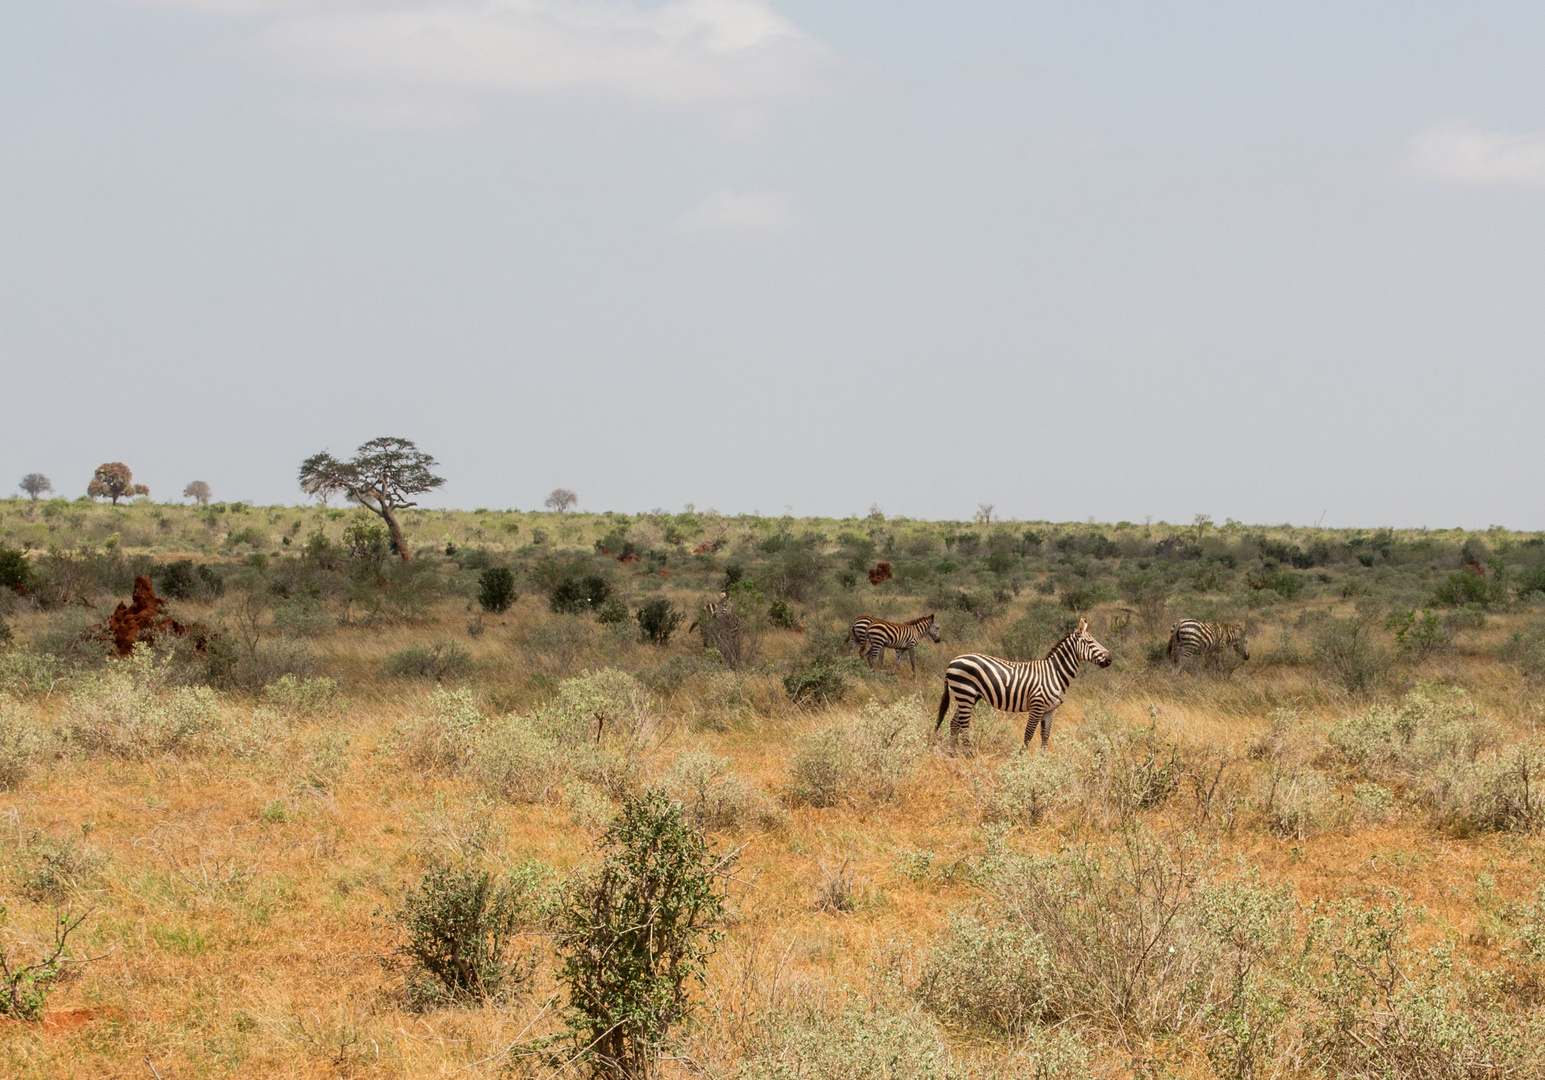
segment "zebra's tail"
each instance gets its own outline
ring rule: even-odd
[[[950,687],[946,681],[938,709],[938,714],[935,729],[935,734],[939,731],[943,720],[947,712],[950,695]]]
[[[1177,644],[1179,623],[1173,625],[1171,630],[1166,648],[1166,657],[1173,657],[1176,644]]]

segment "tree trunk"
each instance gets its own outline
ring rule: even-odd
[[[402,533],[399,523],[388,507],[382,506],[379,512],[385,522],[402,561],[406,563],[411,561],[411,555]]]

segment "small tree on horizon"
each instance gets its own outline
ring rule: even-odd
[[[32,501],[37,501],[42,494],[54,491],[51,481],[46,475],[34,472],[23,477],[19,484],[20,489],[29,496]]]
[[[109,462],[101,465],[95,470],[93,480],[88,484],[87,495],[92,498],[110,498],[115,507],[120,498],[149,495],[149,488],[142,484],[135,484],[129,467],[121,462]]]
[[[571,490],[563,488],[555,488],[544,502],[544,506],[561,513],[565,512],[577,503],[577,494]]]
[[[183,497],[193,499],[201,506],[207,506],[212,496],[210,485],[201,480],[196,480],[189,483],[183,491]]]
[[[418,505],[409,497],[442,486],[446,481],[432,472],[437,463],[433,457],[419,450],[411,440],[383,436],[362,444],[352,460],[344,462],[323,451],[305,460],[300,467],[299,479],[302,490],[314,495],[323,492],[343,492],[350,501],[355,502],[381,517],[403,562],[411,562],[411,556],[394,511]]]

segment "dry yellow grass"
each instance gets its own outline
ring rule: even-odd
[[[74,842],[96,865],[59,896],[92,912],[75,945],[92,957],[48,1001],[55,1023],[0,1025],[0,1073],[22,1077],[491,1077],[505,1074],[514,1048],[556,1028],[550,980],[512,1006],[412,1011],[390,966],[392,903],[433,857],[463,848],[476,825],[493,859],[537,858],[564,872],[589,858],[592,837],[562,805],[511,805],[490,801],[471,781],[413,774],[388,748],[394,726],[424,708],[430,685],[379,677],[381,661],[394,650],[440,635],[462,640],[483,665],[475,683],[488,706],[526,701],[536,662],[521,643],[548,617],[528,599],[469,638],[466,610],[446,604],[429,620],[377,630],[341,629],[319,640],[317,650],[348,690],[339,716],[299,720],[262,753],[243,760],[219,752],[128,761],[68,757],[49,763],[0,799],[8,948],[25,952],[45,934],[52,903],[24,889],[38,845]],[[963,878],[912,880],[896,871],[897,853],[925,849],[943,866],[983,851],[982,817],[976,791],[1020,744],[1014,718],[978,717],[978,755],[929,754],[895,802],[790,809],[780,827],[720,840],[745,844],[727,936],[713,961],[701,1022],[667,1072],[731,1076],[757,1014],[779,1000],[865,990],[874,957],[893,950],[914,967],[952,908],[977,896]],[[1406,893],[1427,912],[1413,932],[1419,945],[1446,938],[1483,963],[1499,962],[1485,904],[1524,897],[1540,882],[1545,846],[1537,836],[1450,837],[1408,814],[1389,826],[1331,830],[1299,842],[1248,828],[1207,836],[1227,856],[1243,854],[1270,880],[1290,882],[1302,901]],[[1222,682],[1142,668],[1136,661],[1081,677],[1058,718],[1050,753],[1072,753],[1096,707],[1195,747],[1223,747],[1238,757],[1268,728],[1271,709],[1294,705],[1312,730],[1359,706],[1299,669],[1245,668]],[[693,684],[661,699],[661,713],[678,720],[646,768],[658,775],[686,748],[729,757],[738,776],[776,797],[784,790],[791,745],[806,730],[851,719],[852,708],[802,712],[787,705],[772,675],[748,681],[757,709],[723,731],[693,728]],[[1432,666],[1431,676],[1464,681],[1489,713],[1515,733],[1540,720],[1539,707],[1505,667],[1463,652]],[[871,684],[886,699],[921,693],[918,722],[931,730],[942,664],[959,646],[928,647],[922,673]],[[320,731],[347,735],[347,768],[325,791],[300,782]],[[857,879],[857,909],[844,915],[818,912],[811,901],[824,872],[846,862]],[[1036,851],[1098,836],[1098,828],[1056,819],[1011,833],[1011,844]],[[1198,1046],[1170,1047],[1179,1075],[1210,1075]],[[626,663],[660,662],[658,650],[617,641],[607,648]],[[1132,1055],[1108,1049],[1097,1054],[1098,1070],[1119,1076],[1132,1070]],[[1179,801],[1148,815],[1155,828],[1186,826],[1188,811]],[[800,636],[779,632],[766,643],[770,657],[796,654]],[[65,706],[59,692],[25,706],[47,721]],[[250,714],[257,702],[235,699],[231,714]],[[602,661],[594,650],[574,658],[575,667]]]

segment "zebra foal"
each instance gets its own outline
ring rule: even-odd
[[[910,659],[912,672],[916,672],[915,653],[916,646],[925,634],[936,643],[943,640],[932,613],[906,622],[898,623],[871,616],[860,616],[852,622],[846,642],[851,646],[849,652],[857,650],[871,666],[877,662],[883,663],[884,650],[888,648],[895,650],[897,672],[904,653]]]
[[[1223,647],[1233,647],[1243,660],[1249,661],[1249,648],[1243,623],[1209,623],[1191,619],[1186,619],[1173,624],[1166,648],[1166,655],[1174,659],[1177,666],[1187,654],[1208,658],[1215,657]]]
[[[968,732],[973,708],[982,699],[999,711],[1028,714],[1023,746],[1028,747],[1032,734],[1040,728],[1042,748],[1048,746],[1052,717],[1065,700],[1067,689],[1085,660],[1104,668],[1110,666],[1112,654],[1089,633],[1086,620],[1081,619],[1077,628],[1054,645],[1043,660],[1016,663],[976,653],[955,657],[946,668],[944,690],[939,706],[935,732],[939,731],[953,695],[955,708],[951,721],[951,744],[957,744],[962,733]]]

